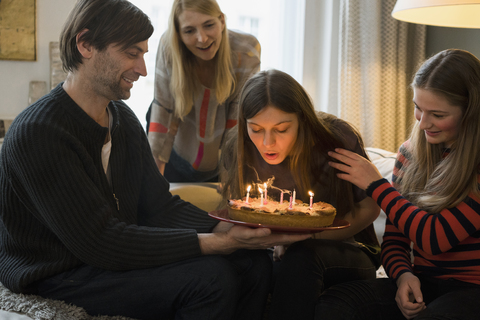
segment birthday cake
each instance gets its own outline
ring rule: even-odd
[[[270,200],[262,202],[260,198],[249,198],[247,203],[246,199],[238,200],[228,200],[228,206],[229,218],[233,220],[266,225],[272,225],[290,227],[300,227],[309,228],[326,227],[332,225],[336,214],[336,209],[330,204],[323,202],[316,202],[310,205],[297,199],[294,204],[287,201],[279,202]]]

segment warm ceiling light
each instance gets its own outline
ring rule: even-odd
[[[392,16],[396,19],[413,23],[447,27],[470,28],[480,28],[480,1],[466,0],[397,0],[396,4],[392,12]]]

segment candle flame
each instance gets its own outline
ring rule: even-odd
[[[264,183],[264,188],[267,189],[267,185],[268,184]]]
[[[247,188],[247,192],[250,192],[251,188],[251,186],[250,184]]]
[[[263,191],[261,187],[258,188],[260,193],[263,194]]]
[[[314,193],[310,191],[308,192],[310,196],[314,196]]]

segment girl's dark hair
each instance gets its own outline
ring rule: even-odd
[[[299,128],[297,139],[289,158],[289,165],[298,188],[298,194],[302,194],[311,189],[310,180],[312,172],[321,172],[326,170],[327,180],[321,182],[331,186],[330,190],[334,199],[343,199],[337,203],[343,208],[337,208],[339,212],[345,213],[354,210],[354,204],[351,184],[336,177],[335,171],[332,167],[325,168],[325,161],[329,158],[327,152],[333,150],[338,147],[345,148],[346,144],[343,134],[333,123],[337,121],[347,124],[334,116],[321,112],[316,113],[310,98],[304,89],[293,77],[279,70],[268,70],[257,73],[246,82],[240,95],[237,129],[228,134],[225,146],[222,152],[222,165],[225,169],[222,179],[225,183],[223,198],[236,197],[242,197],[245,189],[244,178],[253,150],[248,150],[248,146],[251,145],[247,130],[247,120],[252,118],[267,106],[272,106],[287,113],[294,113],[298,116]],[[357,135],[363,148],[363,143],[357,132],[352,128]]]
[[[119,46],[124,50],[136,43],[147,40],[153,34],[153,27],[147,15],[129,1],[125,0],[78,0],[74,8],[70,13],[63,27],[60,38],[60,54],[64,71],[75,71],[82,62],[82,57],[77,48],[77,35],[86,29],[88,30],[81,35],[80,39],[87,42],[99,51],[103,51],[111,44],[115,44]]]

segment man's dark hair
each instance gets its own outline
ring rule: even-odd
[[[82,62],[82,57],[77,48],[76,38],[79,33],[86,29],[89,30],[81,35],[80,39],[85,41],[98,50],[103,51],[111,44],[115,44],[119,46],[124,50],[136,43],[147,40],[153,34],[153,27],[150,20],[147,15],[129,1],[125,0],[78,0],[74,8],[69,15],[64,26],[60,36],[60,54],[64,71],[75,71]]]

